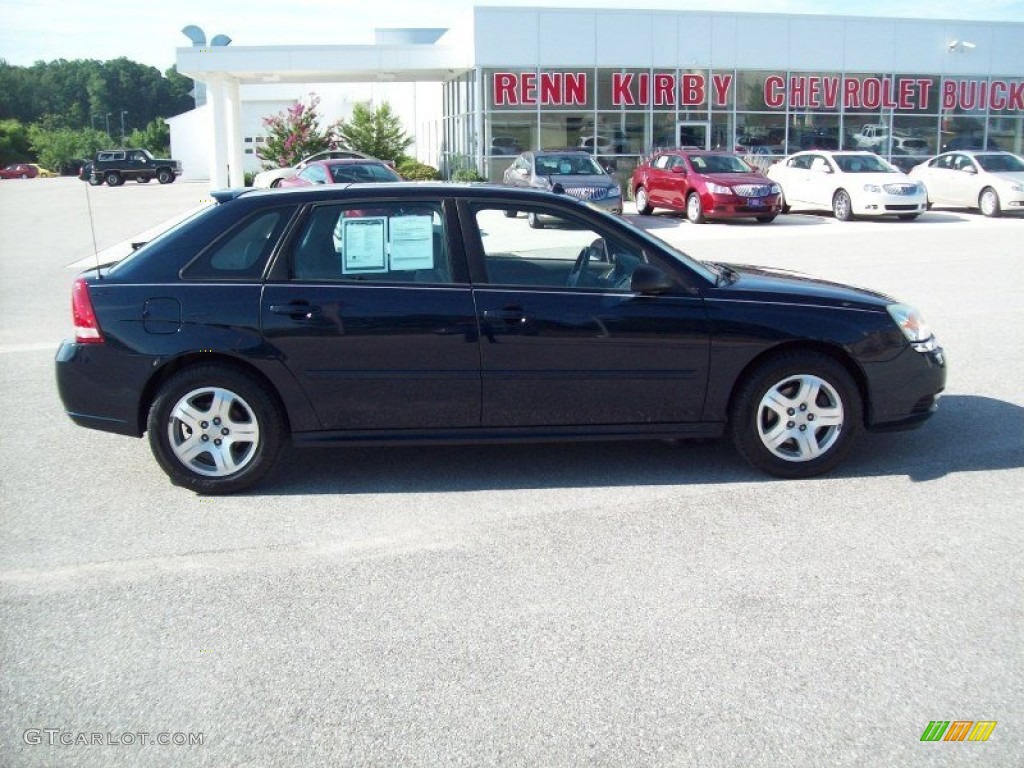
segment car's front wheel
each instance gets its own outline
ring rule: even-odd
[[[776,217],[775,215],[768,215],[766,216],[762,216],[756,217],[757,223],[764,224],[770,223],[774,221]]]
[[[986,187],[981,193],[979,197],[979,207],[982,213],[988,217],[998,217],[1001,213],[999,197],[996,191],[990,187]]]
[[[650,204],[646,188],[642,186],[638,186],[635,191],[634,195],[637,213],[641,215],[649,215],[653,212],[653,208]]]
[[[170,169],[162,168],[157,173],[157,179],[160,184],[168,184],[174,182],[174,174]]]
[[[199,493],[218,494],[235,492],[255,484],[274,466],[284,438],[285,423],[277,402],[264,386],[250,376],[231,367],[216,365],[206,365],[186,369],[172,376],[160,389],[150,411],[148,421],[149,440],[154,456],[173,483]]]
[[[853,220],[854,216],[852,202],[848,192],[840,188],[834,195],[833,200],[833,212],[836,219],[840,221],[847,222]]]
[[[699,194],[695,192],[691,192],[686,201],[686,215],[688,220],[694,224],[701,224],[705,222],[702,205]]]
[[[758,366],[742,381],[733,397],[729,427],[732,440],[738,451],[751,465],[773,475],[788,478],[810,477],[830,470],[842,460],[861,430],[863,406],[858,388],[847,370],[834,359],[815,352],[790,352],[770,358]]]

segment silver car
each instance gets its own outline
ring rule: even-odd
[[[524,152],[504,171],[503,182],[509,186],[539,189],[562,193],[578,198],[596,207],[615,214],[622,214],[622,193],[620,185],[587,152],[571,150],[561,151],[543,150]],[[543,228],[545,221],[542,216],[527,211],[529,225],[534,228]]]
[[[909,175],[925,184],[929,203],[979,209],[985,216],[994,217],[1004,212],[1024,211],[1024,159],[1007,151],[965,151],[943,153],[912,169]]]

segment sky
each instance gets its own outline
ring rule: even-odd
[[[371,44],[377,27],[451,27],[475,5],[736,11],[828,14],[861,16],[937,18],[1024,22],[1024,0],[713,0],[709,2],[676,0],[445,0],[385,0],[379,4],[365,0],[170,0],[161,3],[142,0],[0,0],[0,58],[9,64],[22,65],[58,59],[113,59],[121,56],[165,70],[175,63],[175,49],[191,45],[180,30],[191,23],[203,29],[208,40],[218,34],[226,34],[234,45]]]

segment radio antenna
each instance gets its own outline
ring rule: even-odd
[[[91,185],[91,171],[89,180],[87,178],[85,187],[89,222],[94,252],[94,260],[98,279],[102,279],[102,272],[101,274],[98,252],[98,246],[95,231],[93,213],[91,206],[91,198],[89,188]]]

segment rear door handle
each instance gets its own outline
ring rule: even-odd
[[[286,304],[270,305],[269,310],[272,314],[289,316],[295,319],[313,320],[321,314],[321,308],[304,301],[297,301]]]
[[[494,310],[485,310],[483,314],[485,320],[499,321],[503,321],[507,323],[520,323],[525,322],[526,316],[521,308],[511,308],[510,309]]]

